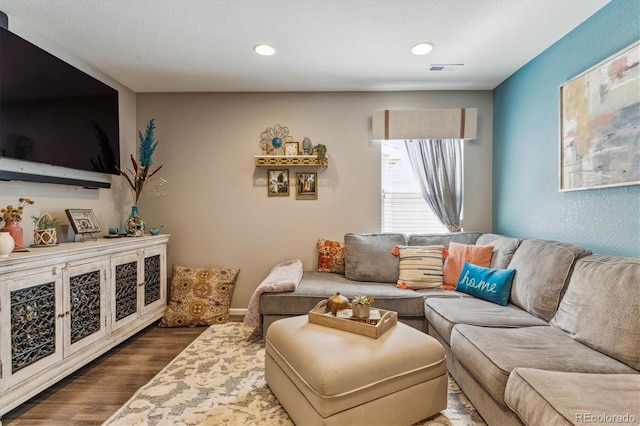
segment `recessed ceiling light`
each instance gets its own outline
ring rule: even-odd
[[[272,46],[264,44],[259,44],[255,46],[254,46],[253,50],[258,54],[264,56],[269,56],[274,55],[276,51]]]
[[[427,42],[423,42],[415,45],[411,48],[411,53],[415,55],[425,55],[429,53],[434,48],[433,44]]]

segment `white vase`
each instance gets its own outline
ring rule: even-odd
[[[0,232],[0,258],[8,257],[15,247],[15,243],[9,232]]]

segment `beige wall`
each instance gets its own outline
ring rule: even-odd
[[[128,190],[122,186],[120,177],[100,174],[101,179],[111,179],[113,183],[112,189],[93,190],[75,186],[47,184],[14,181],[8,182],[0,182],[0,208],[9,204],[16,205],[19,197],[28,197],[35,201],[35,205],[26,207],[22,225],[25,237],[25,244],[33,244],[33,223],[30,216],[48,212],[68,224],[64,209],[75,208],[84,208],[93,209],[101,226],[105,229],[123,222],[130,212],[131,197]],[[134,92],[76,58],[70,55],[63,49],[44,38],[13,17],[9,17],[9,27],[11,31],[118,90],[119,94],[121,161],[128,161],[129,155],[135,152],[136,140],[136,96]],[[17,163],[21,171],[33,173],[44,168],[27,162],[12,162],[5,158],[0,158],[0,167],[7,163],[14,167]],[[74,238],[74,233],[67,224],[59,235],[60,240],[65,241]],[[90,179],[95,173],[71,171],[76,175]]]
[[[186,266],[237,267],[241,270],[233,296],[232,308],[245,308],[254,290],[275,264],[293,258],[301,258],[307,271],[316,268],[316,241],[320,238],[341,240],[346,232],[380,232],[380,145],[370,140],[372,110],[470,107],[478,109],[478,140],[465,142],[465,181],[464,218],[466,230],[491,231],[492,101],[491,91],[427,92],[270,93],[191,93],[137,94],[137,128],[143,130],[150,118],[156,118],[158,147],[153,159],[155,164],[164,166],[159,175],[167,180],[165,196],[143,198],[139,204],[141,216],[150,226],[165,225],[164,231],[172,234],[167,262]],[[314,144],[322,143],[327,146],[330,166],[319,174],[318,201],[295,200],[295,187],[289,197],[267,197],[266,169],[253,167],[253,156],[261,153],[259,146],[260,133],[276,124],[287,126],[295,140],[300,141],[307,135]],[[290,168],[290,178],[295,178],[295,171],[314,170]]]

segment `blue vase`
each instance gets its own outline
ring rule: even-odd
[[[124,227],[125,233],[128,235],[134,235],[138,236],[143,234],[144,228],[144,223],[141,218],[139,214],[138,209],[136,205],[132,205],[131,212],[129,216],[125,222]],[[130,224],[134,225],[131,228]]]

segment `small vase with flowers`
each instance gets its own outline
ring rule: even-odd
[[[14,206],[10,204],[5,208],[0,209],[1,219],[6,223],[0,230],[0,232],[8,232],[14,240],[15,244],[13,251],[17,251],[24,250],[24,245],[23,230],[19,223],[22,221],[22,217],[25,205],[33,205],[34,203],[30,198],[19,198],[19,202],[17,206]]]

